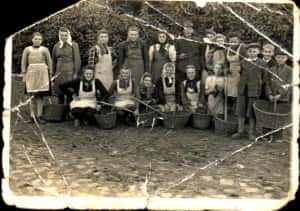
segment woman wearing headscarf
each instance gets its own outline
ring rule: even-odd
[[[180,90],[180,83],[176,80],[175,75],[175,65],[172,63],[166,63],[163,67],[162,75],[156,84],[156,90],[157,102],[159,107],[162,112],[173,112],[177,110],[181,110],[182,109],[181,105]]]
[[[149,52],[149,59],[150,69],[152,74],[152,78],[154,82],[154,83],[161,77],[162,69],[164,64],[170,62],[175,62],[176,60],[176,53],[175,46],[169,43],[168,37],[166,33],[160,31],[157,35],[158,42],[151,46],[150,45]]]
[[[90,49],[89,52],[88,63],[89,67],[94,69],[95,71],[95,78],[99,79],[103,84],[107,90],[109,90],[112,84],[113,80],[113,53],[112,48],[108,46],[109,36],[108,31],[105,29],[101,29],[98,33],[97,40],[97,44]]]
[[[138,84],[144,72],[149,72],[148,70],[149,68],[148,49],[147,45],[139,38],[139,29],[135,26],[131,26],[128,30],[128,35],[127,40],[121,43],[119,47],[118,62],[119,70],[124,65],[128,67],[131,71],[131,75],[132,79],[136,81]]]
[[[57,77],[55,79],[54,88],[55,94],[59,97],[59,101],[61,104],[64,103],[64,95],[59,88],[59,85],[63,83],[77,78],[81,67],[81,60],[80,56],[79,47],[76,42],[72,40],[70,32],[67,28],[61,27],[59,30],[59,41],[54,45],[52,53],[53,67],[53,72]],[[72,99],[68,96],[68,103]]]

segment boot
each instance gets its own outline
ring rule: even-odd
[[[255,120],[254,118],[250,118],[249,121],[249,139],[250,141],[254,141],[256,139],[255,132]]]
[[[239,117],[238,120],[238,132],[232,135],[232,138],[235,139],[241,139],[243,137],[245,128],[245,118],[243,117]]]

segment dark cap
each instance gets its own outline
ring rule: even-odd
[[[193,25],[192,21],[188,20],[186,20],[185,22],[184,20],[183,26],[186,27],[193,27]]]
[[[276,48],[275,51],[274,55],[287,55],[283,52],[285,51],[283,51],[279,48]]]
[[[254,48],[260,48],[260,44],[255,42],[256,43],[251,43],[246,46],[247,49]]]

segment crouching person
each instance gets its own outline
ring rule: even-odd
[[[66,82],[59,86],[60,90],[65,94],[69,94],[72,95],[72,101],[70,102],[70,106],[71,112],[75,119],[74,122],[74,126],[77,127],[82,123],[87,124],[92,122],[94,118],[94,113],[102,107],[96,103],[102,100],[106,100],[109,95],[108,91],[105,88],[102,83],[98,79],[94,79],[94,70],[87,68],[83,70],[83,79],[76,79],[72,81]]]
[[[266,63],[258,57],[260,51],[260,47],[258,43],[252,43],[247,46],[247,56],[248,58],[241,61],[241,71],[240,80],[238,84],[238,104],[237,108],[238,114],[238,133],[233,134],[232,138],[242,138],[245,131],[245,117],[249,118],[249,139],[254,141],[256,136],[255,127],[255,116],[253,106],[256,100],[258,100],[261,94],[262,90],[262,85],[265,80]]]
[[[162,76],[158,80],[156,84],[156,93],[159,109],[160,107],[161,112],[174,112],[177,110],[182,110],[180,94],[180,86],[178,82],[175,78],[175,65],[172,63],[166,63],[163,67]]]
[[[196,80],[196,69],[194,65],[187,65],[186,70],[186,76],[187,80],[184,80],[181,84],[181,99],[183,106],[183,110],[195,113],[199,108],[203,108],[203,104],[201,102],[200,81],[201,80]]]
[[[118,116],[119,116],[124,120],[126,124],[130,124],[134,119],[134,116],[138,115],[139,111],[139,107],[138,102],[134,99],[137,98],[139,99],[139,93],[138,86],[132,78],[131,75],[131,70],[125,66],[121,68],[120,72],[119,79],[115,80],[112,85],[110,89],[109,93],[114,96],[114,103],[113,101],[114,106],[117,110]]]
[[[153,84],[152,77],[150,73],[146,72],[142,77],[140,83],[139,89],[140,99],[142,101],[146,104],[149,105],[148,107],[145,105],[141,103],[140,102],[139,108],[139,112],[142,113],[150,111],[151,109],[149,108],[150,106],[155,108],[156,106],[156,101],[155,88],[155,84]]]

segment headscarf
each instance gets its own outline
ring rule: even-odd
[[[158,36],[161,34],[165,34],[166,36],[166,41],[164,43],[160,43],[159,40],[159,38],[157,38],[157,41],[160,46],[159,53],[163,56],[165,56],[167,52],[166,48],[165,50],[167,43],[168,45],[169,38],[167,34],[162,32],[160,32],[159,31]]]
[[[169,85],[175,83],[175,65],[173,63],[169,62],[165,64],[164,64],[161,77],[162,77],[162,80],[166,80],[167,78],[166,84]],[[172,67],[172,70],[171,81],[169,81],[169,77],[166,75],[166,71],[167,67]]]
[[[172,67],[172,76],[171,77],[175,79],[175,65],[173,63],[170,62],[166,63],[163,65],[162,76],[161,74],[162,78],[168,77],[166,75],[166,71],[167,67]]]
[[[66,28],[63,27],[59,29],[59,41],[60,45],[59,43],[59,48],[62,48],[64,43],[61,39],[60,32],[66,32],[68,33],[68,37],[66,42],[71,46],[72,46],[72,39],[70,31]]]

